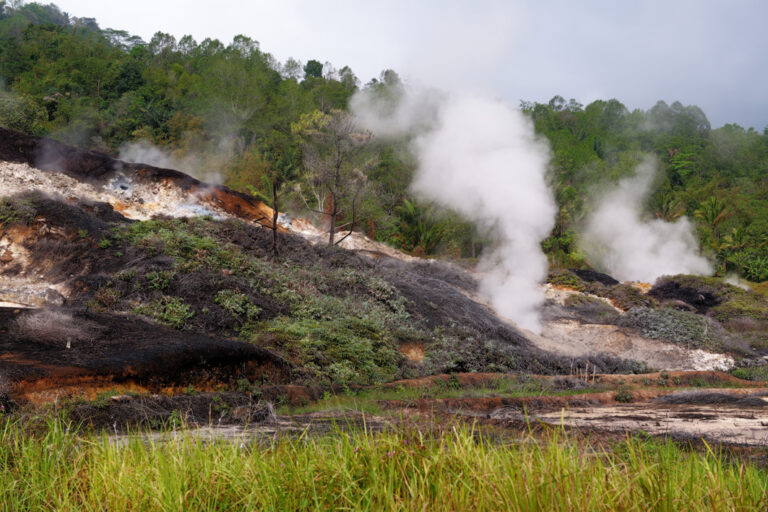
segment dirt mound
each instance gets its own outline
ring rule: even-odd
[[[619,284],[619,281],[612,277],[606,274],[591,270],[585,269],[571,269],[569,270],[585,282],[597,282],[607,286],[611,286]]]
[[[706,314],[708,310],[720,304],[722,300],[713,290],[703,286],[697,287],[681,283],[673,277],[669,278],[662,278],[654,285],[647,294],[661,301],[680,301],[689,305],[695,309],[698,314]]]

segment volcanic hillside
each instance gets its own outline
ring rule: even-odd
[[[497,316],[479,294],[473,273],[453,264],[411,258],[357,234],[349,238],[348,249],[317,243],[321,232],[304,221],[286,221],[279,230],[280,259],[271,255],[271,209],[254,198],[220,186],[211,186],[177,171],[124,162],[45,139],[0,129],[0,306],[0,366],[6,399],[46,401],[63,395],[91,393],[118,385],[147,390],[178,390],[184,387],[286,389],[285,385],[356,386],[449,372],[484,372],[571,373],[582,367],[601,373],[641,371],[649,366],[683,369],[729,368],[737,357],[755,359],[760,355],[707,314],[708,305],[684,298],[668,308],[669,283],[646,294],[629,285],[566,272],[552,275],[542,336],[524,332]],[[714,342],[706,343],[651,329],[661,321],[652,315],[675,315],[681,309],[694,328],[704,328]]]

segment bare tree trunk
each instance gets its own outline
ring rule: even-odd
[[[333,206],[331,210],[329,230],[329,245],[332,246],[334,245],[334,239],[336,227],[336,218],[337,214],[335,197],[333,200]]]
[[[278,259],[279,254],[278,247],[278,214],[279,216],[278,207],[278,191],[277,180],[272,180],[273,205],[272,228],[273,235],[272,244],[272,250],[274,258]]]
[[[352,220],[350,226],[349,232],[336,242],[334,244],[339,244],[353,233],[353,231],[356,225],[356,199],[353,199],[352,206]]]

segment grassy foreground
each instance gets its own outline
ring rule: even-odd
[[[749,465],[725,463],[711,451],[705,454],[691,453],[664,442],[630,439],[606,451],[585,447],[555,431],[547,441],[502,442],[489,440],[461,426],[433,436],[415,431],[381,433],[357,432],[284,440],[247,446],[226,442],[205,443],[190,435],[158,444],[138,437],[119,447],[104,436],[74,435],[59,422],[52,422],[42,433],[29,433],[17,423],[7,422],[0,431],[0,508],[10,511],[40,510],[63,511],[113,510],[118,511],[363,510],[765,510],[768,505],[768,473]]]

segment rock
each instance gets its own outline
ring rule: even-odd
[[[696,313],[697,309],[693,306],[681,300],[677,300],[673,299],[674,300],[668,300],[663,302],[663,305],[674,308],[674,309]]]
[[[52,288],[47,288],[44,293],[44,299],[47,304],[58,306],[62,306],[64,304],[65,298],[63,295],[56,290]]]

